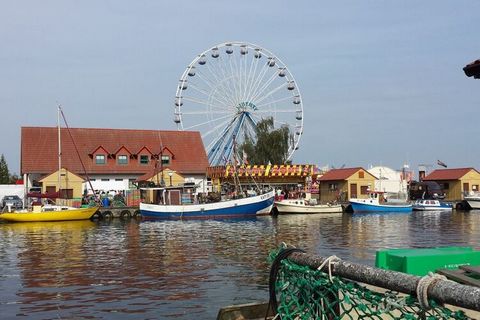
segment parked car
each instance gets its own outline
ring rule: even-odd
[[[23,202],[18,195],[6,195],[8,196],[4,196],[2,200],[2,208],[3,208],[8,205],[11,205],[12,208],[19,208],[23,207]]]

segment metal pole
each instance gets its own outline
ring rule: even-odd
[[[343,278],[411,295],[416,295],[416,288],[421,277],[411,275],[399,272],[380,269],[360,264],[353,263],[341,260],[332,265],[332,274]],[[428,290],[428,297],[440,303],[444,303],[473,310],[480,311],[480,288],[463,285],[447,280],[440,280],[430,286]],[[291,254],[288,258],[297,264],[310,267],[316,269],[327,259],[323,257],[296,252]]]
[[[57,117],[58,140],[58,177],[59,193],[59,197],[61,197],[61,136],[60,119],[61,107],[59,104],[58,108]]]

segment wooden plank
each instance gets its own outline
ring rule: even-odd
[[[480,276],[480,266],[476,266],[464,265],[459,267],[461,268],[461,269],[471,273],[477,276]]]
[[[470,277],[466,275],[464,270],[460,270],[438,269],[436,272],[447,277],[448,279],[453,280],[462,284],[464,284],[472,286],[480,287],[480,281],[474,278]]]

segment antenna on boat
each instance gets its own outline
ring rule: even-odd
[[[58,180],[59,190],[58,195],[60,198],[61,194],[61,156],[62,154],[61,149],[62,151],[61,144],[61,134],[60,119],[60,115],[62,111],[60,103],[58,106],[57,115],[57,120],[58,140]]]

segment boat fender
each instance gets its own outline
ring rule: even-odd
[[[93,220],[101,220],[103,219],[103,215],[102,214],[98,209],[92,216],[90,219]]]
[[[103,212],[103,217],[106,219],[112,219],[113,217],[113,213],[110,211],[107,211]]]
[[[130,211],[128,210],[123,210],[122,212],[121,210],[120,216],[122,219],[126,219],[131,217]]]

